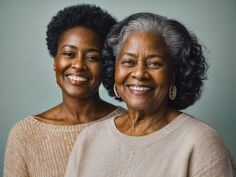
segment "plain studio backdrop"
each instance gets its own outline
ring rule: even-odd
[[[0,174],[2,174],[5,147],[8,134],[12,126],[18,121],[29,115],[34,115],[58,104],[61,100],[60,91],[56,87],[53,66],[53,60],[49,55],[47,50],[45,38],[47,25],[51,18],[61,9],[67,6],[79,3],[83,3],[96,4],[116,16],[118,20],[122,19],[131,13],[147,11],[174,18],[185,24],[187,28],[195,32],[201,42],[207,49],[205,53],[208,59],[210,66],[208,73],[208,79],[205,83],[202,96],[198,102],[184,111],[191,114],[205,122],[212,127],[217,130],[230,150],[236,160],[236,157],[236,92],[236,50],[235,46],[236,38],[236,0],[200,0],[196,1],[184,0],[118,0],[84,0],[80,1],[72,0],[0,0]],[[109,97],[103,87],[100,87],[100,93],[103,98],[115,104],[124,105],[115,101]]]

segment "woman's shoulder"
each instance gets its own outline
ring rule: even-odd
[[[216,170],[215,168],[217,167],[232,168],[234,163],[232,156],[228,148],[220,135],[217,131],[201,120],[198,119],[192,116],[187,114],[182,115],[186,117],[186,121],[183,125],[182,129],[185,129],[184,133],[187,134],[184,136],[188,138],[184,139],[187,140],[186,144],[191,144],[192,150],[191,156],[192,172],[195,173],[199,173],[199,174],[211,172],[212,170]]]
[[[35,125],[35,121],[33,116],[28,116],[19,121],[15,123],[11,129],[8,137],[8,141],[24,141],[29,137],[33,135],[32,133],[35,129],[37,126]]]
[[[225,154],[223,155],[229,154],[228,148],[225,144],[223,139],[219,133],[213,128],[201,120],[198,119],[190,115],[186,114],[182,115],[187,117],[187,121],[185,121],[185,123],[182,128],[185,129],[186,136],[188,136],[189,141],[192,141],[194,146],[193,147],[196,153],[204,152],[210,154],[214,153],[219,155],[221,154]]]
[[[33,126],[36,126],[36,121],[34,117],[35,116],[28,116],[24,118],[15,123],[12,128],[11,131],[18,131],[16,132],[20,131],[28,129],[28,130],[33,128]]]
[[[179,127],[179,132],[180,136],[184,136],[186,141],[191,144],[191,145],[195,150],[204,151],[202,150],[209,151],[224,152],[228,151],[223,139],[217,131],[206,123],[201,120],[190,115],[185,113],[181,114],[185,119],[184,123]]]
[[[182,113],[181,117],[182,116],[186,120],[183,125],[185,127],[186,131],[189,131],[193,133],[196,133],[196,135],[199,135],[207,133],[208,134],[216,135],[218,134],[214,128],[213,128],[203,121],[202,120],[191,115],[186,113]]]

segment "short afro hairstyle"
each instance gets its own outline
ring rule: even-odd
[[[86,27],[90,29],[91,29],[98,34],[103,43],[110,29],[116,22],[116,19],[114,18],[106,11],[97,6],[88,4],[77,4],[79,5],[70,6],[63,9],[58,12],[51,20],[47,27],[46,37],[47,45],[49,52],[50,55],[55,58],[56,54],[57,54],[58,42],[59,41],[62,34],[67,30],[72,28],[81,26],[82,27]]]
[[[110,96],[118,100],[123,101],[116,97],[113,90],[114,82],[115,84],[114,77],[116,57],[121,47],[123,42],[127,39],[128,35],[133,31],[137,31],[152,32],[156,34],[165,42],[171,55],[171,59],[173,60],[173,71],[175,78],[174,83],[177,88],[177,95],[174,100],[168,99],[168,105],[178,110],[184,109],[191,105],[200,98],[202,90],[203,82],[206,78],[206,72],[208,68],[208,65],[205,58],[203,54],[202,47],[199,43],[197,37],[192,33],[188,31],[184,25],[175,20],[166,18],[166,17],[151,13],[137,13],[132,15],[117,23],[111,30],[107,37],[106,46],[103,51],[103,57],[104,59],[102,73],[103,80],[102,82],[104,86],[107,90]]]

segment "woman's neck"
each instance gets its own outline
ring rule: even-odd
[[[177,116],[181,113],[171,108],[161,109],[161,111],[151,112],[153,113],[148,112],[135,110],[131,108],[128,108],[128,113],[123,116],[122,116],[115,120],[116,125],[117,127],[122,133],[133,136],[140,136],[147,135],[154,132],[159,130],[165,126],[177,117]]]
[[[98,94],[91,97],[84,99],[77,99],[69,97],[64,98],[63,96],[63,101],[60,105],[60,110],[59,108],[60,114],[61,115],[65,114],[68,116],[70,115],[71,119],[72,118],[78,119],[79,117],[87,115],[87,116],[92,114],[96,109],[98,106],[102,101],[98,95]]]
[[[77,99],[70,97],[63,97],[63,102],[57,106],[51,109],[50,110],[38,115],[36,115],[42,119],[39,120],[46,122],[54,124],[67,125],[72,125],[86,123],[98,120],[98,119],[102,118],[111,112],[116,108],[115,106],[104,101],[100,98],[98,93],[86,99]]]

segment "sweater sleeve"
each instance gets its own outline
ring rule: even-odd
[[[188,176],[197,177],[234,177],[236,176],[235,172],[235,165],[231,155],[227,148],[224,144],[222,140],[217,134],[218,133],[214,132],[209,133],[208,131],[208,134],[206,134],[202,137],[199,139],[197,147],[194,151],[191,158],[190,168],[192,172],[193,173]]]
[[[3,176],[6,177],[29,177],[28,171],[27,168],[25,161],[24,154],[24,146],[21,140],[22,138],[22,132],[21,128],[16,125],[16,126],[13,127],[9,134],[5,152],[4,169]]]

